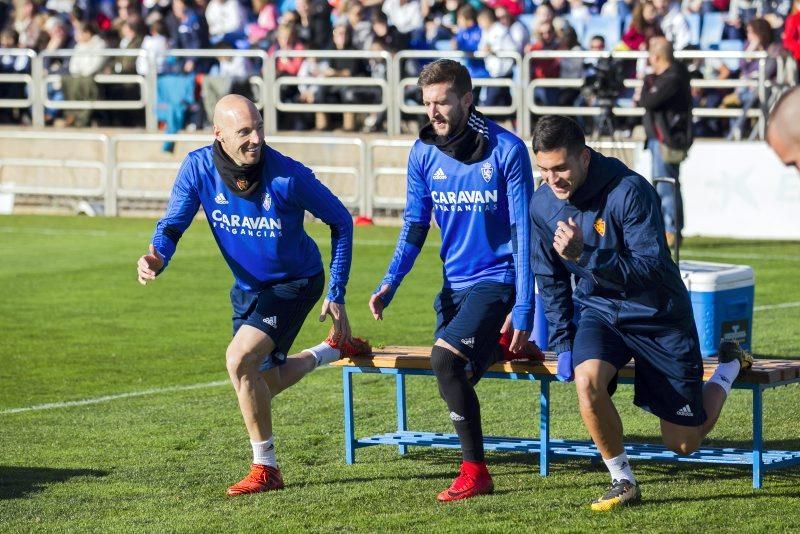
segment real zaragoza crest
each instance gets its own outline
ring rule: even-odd
[[[481,173],[484,180],[488,183],[491,181],[494,171],[493,167],[490,162],[485,162],[481,167]]]

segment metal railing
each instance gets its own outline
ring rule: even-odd
[[[0,99],[0,108],[11,108],[24,109],[32,106],[34,101],[33,97],[35,90],[33,72],[33,65],[36,58],[36,54],[33,50],[27,49],[4,49],[2,54],[14,57],[27,57],[31,73],[4,73],[0,74],[0,84],[16,84],[21,83],[25,84],[25,98],[17,99],[10,98],[6,99]]]
[[[90,55],[88,51],[69,49],[41,51],[34,60],[35,72],[41,74],[38,90],[38,100],[43,108],[70,110],[127,110],[140,109],[144,110],[147,130],[156,130],[155,115],[156,95],[155,84],[150,82],[146,77],[138,74],[110,74],[98,73],[92,76],[96,84],[134,84],[140,87],[140,96],[138,100],[51,100],[48,95],[48,89],[51,84],[62,82],[62,78],[71,76],[65,73],[54,73],[48,74],[50,63],[58,59],[68,59]],[[150,62],[148,72],[155,72],[153,59],[145,50],[105,49],[91,51],[91,55],[107,58],[126,57],[144,58]],[[43,109],[40,113],[34,112],[33,124],[40,127],[44,125],[44,114]]]
[[[248,75],[248,81],[253,87],[253,97],[256,107],[260,110],[264,110],[266,103],[270,101],[270,85],[269,81],[274,79],[270,76],[270,63],[269,58],[265,51],[256,49],[248,50],[222,49],[172,49],[158,55],[155,59],[157,61],[163,58],[198,58],[213,59],[223,57],[241,57],[258,60],[260,66],[256,68],[257,75]],[[152,82],[154,89],[157,83],[154,78]]]
[[[24,169],[28,181],[38,182],[49,181],[54,178],[62,181],[66,171],[81,170],[81,178],[85,178],[85,171],[92,170],[97,173],[96,186],[66,186],[62,183],[39,184],[35,183],[18,183],[14,180],[4,181],[4,192],[22,195],[37,195],[80,198],[85,197],[105,197],[106,203],[110,200],[108,196],[108,168],[107,161],[109,137],[103,134],[8,131],[0,131],[0,139],[5,147],[11,141],[45,141],[50,143],[76,141],[84,145],[88,143],[99,143],[101,148],[101,157],[97,159],[80,159],[68,157],[6,157],[0,154],[0,175],[4,175],[9,167]],[[44,169],[53,169],[53,171],[45,173],[45,178],[34,174]],[[43,152],[48,152],[52,154],[55,150],[43,146]]]
[[[344,50],[319,51],[315,50],[277,50],[270,59],[269,78],[274,85],[272,105],[269,111],[271,118],[268,123],[276,126],[273,131],[277,131],[277,115],[279,111],[288,112],[315,112],[338,113],[350,112],[361,113],[373,113],[388,112],[391,104],[392,84],[390,79],[392,56],[388,52]],[[360,59],[365,60],[378,59],[386,63],[387,80],[368,76],[339,77],[308,76],[304,77],[292,76],[276,76],[276,62],[282,58],[299,58],[308,59]],[[380,89],[381,95],[380,102],[373,104],[316,102],[312,103],[284,102],[281,98],[281,88],[285,86],[299,86],[301,85],[335,87],[363,88],[376,87]],[[393,117],[389,114],[389,129],[394,129]]]
[[[167,58],[210,58],[242,56],[261,63],[249,78],[256,106],[264,112],[266,133],[277,133],[277,113],[318,111],[327,113],[358,112],[387,114],[387,130],[390,135],[399,135],[402,114],[424,114],[424,107],[404,100],[405,89],[416,85],[417,77],[405,74],[408,62],[446,58],[461,60],[487,58],[488,54],[473,54],[457,51],[402,51],[393,56],[386,52],[348,51],[278,51],[271,57],[262,50],[170,50],[157,57],[140,50],[104,49],[92,53],[105,57],[145,57],[149,66],[146,74],[96,74],[93,80],[100,84],[136,84],[141,87],[140,98],[135,100],[69,101],[50,100],[47,96],[47,86],[66,74],[48,73],[47,67],[51,61],[87,54],[83,51],[67,50],[44,51],[38,54],[26,49],[5,49],[4,54],[27,56],[31,61],[31,74],[0,74],[0,84],[25,83],[27,91],[26,99],[0,99],[0,107],[30,108],[34,127],[44,127],[44,107],[55,109],[144,109],[147,131],[156,132],[157,62]],[[511,96],[511,104],[507,106],[479,107],[487,115],[512,115],[516,118],[517,132],[524,136],[530,135],[533,116],[545,113],[555,113],[592,116],[604,111],[596,106],[542,106],[535,103],[533,93],[539,87],[576,89],[584,86],[583,78],[567,79],[555,78],[531,79],[531,60],[564,58],[579,59],[611,57],[625,61],[641,60],[647,56],[644,52],[601,52],[538,51],[526,53],[524,57],[512,52],[498,53],[496,57],[514,61],[515,78],[473,78],[474,87],[507,87]],[[748,110],[732,109],[694,108],[695,117],[734,118],[744,115],[756,119],[763,134],[764,117],[772,86],[765,73],[767,56],[764,52],[708,51],[680,51],[675,53],[679,60],[708,60],[731,61],[745,58],[759,61],[758,77],[748,80],[692,80],[692,86],[705,89],[756,88],[762,105]],[[277,59],[286,57],[379,59],[387,64],[386,78],[358,77],[275,77],[275,64]],[[381,91],[380,101],[376,103],[309,103],[283,102],[280,97],[280,87],[299,84],[377,88]],[[778,67],[775,85],[783,87],[794,83],[796,68],[794,61],[777,59]],[[612,114],[619,116],[636,116],[644,113],[640,108],[615,106]],[[631,88],[640,84],[640,80],[630,79],[625,81],[626,87]]]
[[[530,62],[539,59],[591,59],[610,58],[616,60],[639,60],[647,58],[647,52],[533,51],[526,54],[523,60],[523,79],[530,80],[524,88],[524,100],[527,111],[522,122],[522,135],[527,136],[531,135],[531,115],[557,114],[577,116],[599,116],[606,110],[597,106],[550,106],[537,104],[534,99],[535,90],[539,87],[573,89],[584,87],[585,82],[584,78],[544,78],[530,79]],[[736,59],[755,60],[759,62],[757,79],[728,79],[724,80],[694,79],[690,82],[692,87],[707,89],[732,89],[747,87],[755,89],[759,96],[759,101],[763,102],[767,100],[771,82],[766,79],[766,62],[769,56],[765,52],[707,51],[679,51],[674,53],[677,60],[732,60]],[[694,107],[692,116],[706,118],[735,118],[744,115],[751,118],[757,119],[759,132],[762,138],[766,120],[764,107],[754,107],[748,110]],[[614,106],[610,110],[613,116],[643,116],[645,111],[641,106],[626,107]],[[623,84],[627,88],[642,87],[642,79],[626,79]],[[783,76],[784,68],[779,66],[779,75]]]

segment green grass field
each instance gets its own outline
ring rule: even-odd
[[[360,449],[355,466],[344,465],[341,373],[333,369],[318,370],[274,400],[276,448],[288,488],[284,491],[234,499],[225,498],[225,488],[245,474],[251,453],[231,386],[225,383],[224,352],[230,332],[228,291],[232,280],[204,222],[197,221],[183,239],[170,269],[155,283],[142,288],[135,280],[135,261],[146,248],[154,220],[12,216],[0,220],[0,532],[41,531],[165,532],[182,531],[471,531],[475,532],[624,530],[649,531],[800,531],[800,468],[767,473],[764,490],[753,490],[748,468],[636,463],[645,503],[610,515],[593,514],[587,506],[608,484],[607,472],[583,460],[555,461],[550,478],[538,477],[538,458],[520,454],[488,454],[497,490],[494,495],[448,505],[437,504],[435,494],[451,482],[460,460],[456,450],[413,449],[404,458],[389,446]],[[397,228],[358,228],[347,307],[354,329],[377,344],[430,344],[433,321],[432,300],[442,280],[434,235],[381,323],[372,322],[366,304],[392,253]],[[756,270],[756,307],[800,302],[800,243],[689,239],[684,246],[684,258],[751,264]],[[487,379],[479,385],[486,434],[534,436],[538,426],[538,385]],[[777,357],[800,356],[800,305],[756,310],[754,322],[755,353]],[[355,378],[358,435],[392,430],[394,422],[393,379],[368,374]],[[765,438],[771,448],[800,448],[800,387],[774,389],[766,393]],[[451,431],[448,419],[431,377],[410,377],[409,423],[416,430]],[[750,393],[735,391],[708,442],[718,446],[748,446],[751,426]],[[552,398],[553,437],[586,439],[573,386],[555,385]],[[632,406],[632,387],[622,386],[616,396],[629,440],[657,440],[657,420]],[[319,342],[328,330],[311,315],[294,348]],[[327,259],[330,251],[325,226],[310,225]],[[115,395],[114,399],[88,404],[66,403]]]

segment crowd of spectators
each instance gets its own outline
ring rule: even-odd
[[[164,80],[164,98],[185,103],[184,113],[161,119],[174,131],[188,125],[204,127],[219,96],[231,92],[246,94],[253,90],[248,79],[261,68],[254,60],[229,54],[228,50],[258,49],[273,54],[278,50],[355,50],[396,52],[405,49],[487,52],[487,58],[465,61],[473,77],[518,80],[513,60],[496,53],[541,50],[646,50],[651,37],[664,35],[678,51],[693,47],[690,18],[711,13],[723,13],[722,37],[731,49],[766,51],[772,59],[767,67],[767,77],[776,78],[776,59],[791,56],[800,60],[800,0],[513,0],[13,0],[0,0],[0,48],[27,48],[38,52],[71,49],[84,52],[71,57],[48,57],[45,66],[49,73],[61,75],[62,83],[48,83],[49,100],[138,100],[139,86],[128,83],[95,83],[95,74],[145,74],[153,67]],[[379,60],[357,59],[280,57],[275,76],[364,77],[385,78],[386,64]],[[318,85],[283,86],[280,94],[283,101],[311,103],[375,103],[381,98],[378,86]],[[376,131],[384,127],[384,115],[283,113],[281,127]],[[143,125],[142,111],[66,111],[46,109],[47,124],[85,126],[95,122],[119,125]],[[532,78],[577,78],[591,76],[597,61],[574,59],[534,59],[530,69]],[[750,78],[758,74],[757,61],[704,60],[691,65],[695,76],[715,79]],[[759,104],[757,92],[742,88],[734,90],[708,89],[694,91],[695,106],[749,108]],[[580,89],[543,88],[534,93],[538,103],[548,105],[581,105],[593,97]],[[745,119],[701,121],[697,135],[739,135],[749,127]],[[507,87],[491,86],[475,91],[480,106],[505,106],[512,102]],[[29,58],[0,51],[0,73],[28,73],[31,67]],[[593,17],[619,20],[619,37],[610,40],[608,34],[586,34],[584,29]],[[92,52],[109,49],[146,49],[155,62],[144,57],[107,57]],[[0,98],[24,98],[24,84],[0,83]],[[169,56],[169,49],[213,49],[213,57]],[[24,109],[0,109],[0,121],[29,121]],[[627,77],[643,76],[646,62],[625,67]],[[409,62],[407,75],[421,66]]]

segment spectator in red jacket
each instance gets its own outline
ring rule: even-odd
[[[647,50],[647,44],[650,38],[662,34],[657,18],[658,18],[656,9],[651,0],[636,3],[633,13],[630,26],[622,38],[623,43],[631,50]]]
[[[791,13],[787,18],[785,22],[783,37],[783,45],[785,49],[789,51],[796,61],[800,61],[800,0],[794,0]]]
[[[559,50],[559,42],[552,22],[543,22],[538,24],[535,33],[534,42],[528,48],[529,51],[552,50]],[[542,59],[531,60],[531,74],[533,79],[542,78],[556,78],[560,77],[560,63],[558,59]],[[546,106],[557,105],[559,99],[560,91],[558,88],[542,87],[537,87],[534,91],[534,97],[536,102]]]

